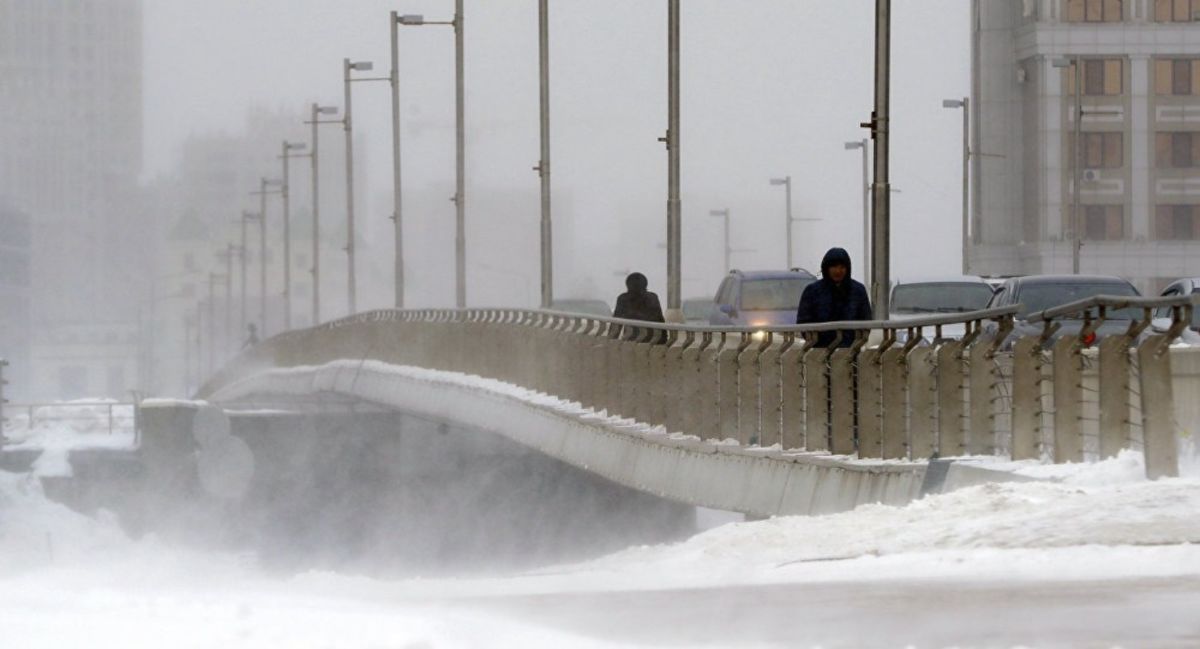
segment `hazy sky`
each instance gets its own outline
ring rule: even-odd
[[[860,158],[842,145],[864,135],[858,125],[872,109],[873,7],[869,0],[686,0],[682,13],[684,295],[710,295],[722,273],[720,222],[708,210],[727,206],[733,211],[733,243],[736,268],[773,268],[784,266],[783,189],[767,185],[772,176],[792,175],[796,216],[823,220],[796,224],[796,263],[814,268],[829,245],[845,245],[858,260],[861,248]],[[646,271],[653,288],[665,293],[665,235],[666,153],[658,139],[666,128],[666,2],[641,0],[564,0],[551,3],[553,165],[559,295],[594,292],[609,299],[621,288],[621,273],[631,268]],[[253,0],[152,0],[146,3],[146,159],[148,176],[169,171],[188,133],[238,132],[251,105],[301,111],[311,100],[341,104],[341,58],[374,60],[378,75],[388,74],[388,10],[425,14],[428,19],[447,19],[454,9],[451,0]],[[536,1],[532,0],[466,0],[469,288],[471,304],[536,300],[537,290],[537,141]],[[961,113],[941,108],[941,100],[969,92],[968,3],[961,0],[896,0],[893,4],[893,148],[893,275],[957,271],[959,260]],[[453,193],[453,47],[449,28],[421,27],[401,31],[407,246],[410,291],[417,303],[440,305],[452,302],[453,206],[444,199]],[[390,293],[390,107],[385,83],[355,85],[355,126],[368,139],[368,193],[360,218],[376,244],[368,254],[367,295],[382,305]]]

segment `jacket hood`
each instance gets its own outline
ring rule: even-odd
[[[632,293],[639,294],[645,292],[648,286],[648,280],[641,272],[633,272],[627,276],[625,282],[627,290]]]
[[[823,279],[829,279],[828,274],[828,270],[831,266],[841,264],[847,268],[847,278],[852,277],[852,270],[851,259],[848,253],[845,249],[839,247],[835,247],[828,250],[824,256],[821,263],[821,271]]]

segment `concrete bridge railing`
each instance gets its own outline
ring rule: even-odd
[[[1062,463],[1109,457],[1128,447],[1143,449],[1150,478],[1178,474],[1178,428],[1175,419],[1171,343],[1191,321],[1195,298],[1098,297],[1031,315],[1025,321],[1040,327],[1035,334],[1013,336],[1015,307],[904,320],[742,328],[657,324],[577,314],[517,309],[379,310],[276,336],[243,353],[210,379],[200,393],[202,398],[231,383],[267,369],[319,365],[338,360],[359,359],[477,375],[540,391],[593,409],[707,439],[733,440],[742,445],[887,459],[919,459],[939,456],[996,455],[1017,459],[1048,457]],[[1122,333],[1095,340],[1095,331],[1116,308],[1141,311]],[[943,328],[962,324],[967,332],[959,339],[944,338]],[[1168,324],[1156,320],[1157,334],[1149,330],[1154,313],[1170,312]],[[837,332],[832,346],[817,346],[821,332]],[[1057,336],[1069,320],[1079,332]],[[1196,354],[1187,354],[1185,364],[1200,365]]]

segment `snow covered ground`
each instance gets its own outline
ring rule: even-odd
[[[1106,462],[1065,467],[1021,466],[1022,473],[1052,473],[1060,481],[985,485],[931,497],[904,507],[867,506],[832,516],[783,518],[723,525],[673,545],[632,548],[598,560],[504,577],[388,580],[319,572],[279,575],[261,568],[255,557],[203,552],[168,545],[152,537],[131,540],[110,516],[84,517],[46,499],[34,475],[0,474],[0,647],[590,647],[713,646],[727,647],[858,646],[1200,646],[1200,471],[1190,458],[1180,479],[1144,481],[1139,454],[1129,452]]]

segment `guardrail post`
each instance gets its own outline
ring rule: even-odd
[[[830,452],[836,455],[851,455],[855,453],[856,429],[856,408],[854,374],[854,365],[857,359],[857,347],[853,348],[837,348],[833,350],[829,360],[830,430]]]
[[[695,343],[695,332],[679,332],[675,338],[675,344],[670,345],[666,351],[665,375],[663,379],[664,399],[664,424],[669,432],[693,432],[685,426],[685,416],[694,393],[689,390],[694,373],[690,361],[685,356]]]
[[[940,456],[960,456],[966,451],[964,427],[964,370],[963,345],[960,341],[949,340],[941,343],[936,351],[937,373],[937,390],[938,430],[937,449]]]
[[[759,444],[766,447],[782,443],[782,406],[784,399],[781,354],[794,346],[794,334],[778,334],[782,339],[781,344],[771,344],[758,356],[760,395],[760,421]]]
[[[828,363],[830,352],[829,348],[813,348],[806,352],[803,359],[804,369],[805,409],[804,448],[810,451],[826,451],[830,449],[829,434],[830,403]]]
[[[700,350],[697,356],[697,388],[694,393],[699,401],[694,417],[696,422],[695,426],[686,432],[692,433],[703,439],[714,439],[720,437],[720,383],[718,359],[724,342],[724,334],[703,334]]]
[[[932,457],[936,450],[936,432],[937,422],[935,406],[937,391],[937,369],[934,364],[936,357],[934,348],[926,346],[916,346],[910,351],[907,358],[909,372],[910,430],[910,442],[909,455],[910,459],[922,459]]]
[[[780,356],[781,400],[781,442],[784,450],[793,450],[805,448],[807,380],[806,375],[807,367],[804,361],[811,345],[809,341],[797,338]]]
[[[858,452],[861,458],[882,458],[883,422],[883,369],[881,363],[882,355],[880,349],[866,349],[858,355]]]
[[[1042,390],[1043,358],[1040,339],[1036,336],[1024,336],[1017,340],[1013,348],[1012,392],[1011,419],[1012,436],[1011,445],[1012,460],[1038,459],[1040,455],[1040,444],[1042,437]]]
[[[650,396],[650,402],[648,410],[648,422],[652,425],[666,425],[666,412],[668,408],[669,395],[671,391],[667,381],[670,375],[668,355],[676,340],[677,332],[673,331],[656,331],[647,351],[649,370],[650,390],[646,391]],[[662,339],[665,334],[666,338]]]
[[[1173,391],[1169,347],[1172,336],[1154,335],[1142,342],[1137,351],[1140,371],[1139,376],[1144,442],[1145,467],[1147,478],[1178,477],[1178,450],[1176,436],[1177,425],[1174,419]]]
[[[724,440],[732,438],[744,443],[738,436],[738,358],[745,344],[745,334],[726,333],[721,335],[726,339],[717,357],[719,389],[719,439]],[[736,336],[738,341],[736,345],[730,344],[729,337]]]
[[[996,445],[994,429],[996,388],[998,379],[991,340],[976,339],[967,351],[969,408],[968,409],[968,434],[966,450],[969,455],[994,454]]]
[[[1081,418],[1082,376],[1082,368],[1079,342],[1075,336],[1062,336],[1053,342],[1052,359],[1054,415],[1054,451],[1053,455],[1055,463],[1078,462],[1083,461],[1082,424]]]
[[[1131,419],[1130,394],[1131,389],[1129,348],[1130,340],[1127,336],[1110,336],[1102,339],[1099,344],[1099,426],[1100,432],[1099,445],[1100,459],[1115,457],[1128,443],[1129,424]]]
[[[760,413],[759,408],[759,399],[761,371],[759,364],[761,349],[760,345],[752,343],[744,347],[737,357],[738,387],[738,433],[737,438],[742,445],[761,444],[759,426]],[[752,334],[743,334],[743,338],[749,343],[752,339]],[[763,334],[769,338],[771,334]]]
[[[907,456],[908,442],[907,390],[908,378],[907,354],[910,348],[893,346],[885,350],[880,357],[882,392],[881,455],[885,459],[899,459]],[[910,333],[910,338],[920,334]]]

